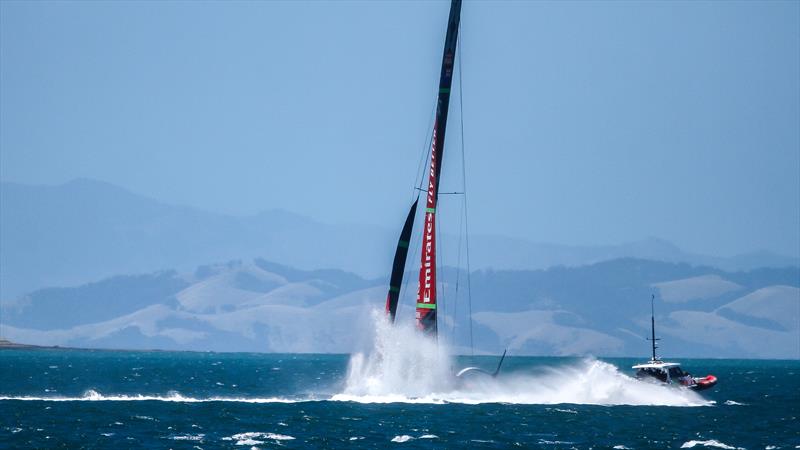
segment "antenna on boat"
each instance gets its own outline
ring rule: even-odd
[[[652,341],[652,361],[658,361],[658,357],[656,355],[656,350],[658,347],[656,343],[660,339],[655,337],[654,320],[654,294],[651,294],[651,338],[646,339]]]

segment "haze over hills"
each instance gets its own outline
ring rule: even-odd
[[[762,269],[745,272],[728,272],[713,268],[635,259],[620,259],[579,267],[560,267],[535,271],[483,270],[471,273],[472,334],[469,325],[464,273],[445,267],[441,279],[446,280],[440,298],[440,340],[460,353],[468,353],[471,333],[478,353],[497,354],[507,347],[513,355],[551,355],[648,356],[650,293],[657,294],[657,330],[661,340],[661,355],[673,357],[800,358],[800,268]],[[73,288],[42,289],[2,305],[2,335],[9,340],[31,344],[110,348],[278,352],[351,352],[365,348],[382,310],[387,284],[385,279],[368,280],[341,270],[304,271],[260,259],[202,266],[190,273],[166,271],[134,276],[119,276]],[[398,321],[408,323],[413,319],[414,279],[409,273],[398,311]]]
[[[368,341],[375,318],[373,311],[382,307],[397,232],[372,225],[327,224],[290,212],[275,210],[243,218],[161,203],[107,183],[83,179],[56,186],[32,186],[10,183],[0,185],[0,285],[2,337],[30,344],[116,348],[237,351],[346,352],[357,350]],[[507,347],[515,354],[561,355],[588,354],[613,356],[645,354],[650,293],[658,295],[658,325],[665,354],[680,356],[800,358],[800,269],[797,259],[760,252],[728,258],[695,255],[657,238],[613,246],[572,246],[536,243],[502,236],[472,236],[471,241],[472,332],[477,352],[496,353]],[[442,271],[442,338],[459,352],[469,352],[468,313],[464,296],[467,273],[446,266]],[[398,317],[409,322],[415,275],[411,266]],[[457,237],[440,236],[444,249],[456,249]]]
[[[162,203],[104,182],[80,179],[57,186],[34,186],[3,182],[0,189],[0,299],[10,300],[33,290],[51,286],[74,286],[112,276],[172,269],[187,271],[207,262],[261,257],[303,270],[334,268],[356,273],[367,278],[385,276],[389,268],[398,231],[371,225],[327,224],[286,211],[274,210],[247,217],[237,217]],[[762,267],[799,266],[800,260],[763,251],[726,258],[699,255],[686,252],[666,241],[654,238],[625,244],[605,246],[573,246],[536,243],[508,236],[471,236],[471,260],[473,269],[518,270],[542,269],[560,265],[574,267],[626,257],[713,266],[728,270],[746,270]],[[442,242],[446,249],[456,247],[456,237],[444,236]]]

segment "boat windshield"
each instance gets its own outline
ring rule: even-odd
[[[667,377],[665,372],[659,369],[653,368],[643,368],[638,370],[636,376],[640,378],[648,377],[652,377],[659,380],[663,382],[667,382]]]
[[[675,379],[679,379],[679,378],[687,376],[688,374],[679,367],[677,366],[675,367],[670,367],[669,372],[670,378]]]

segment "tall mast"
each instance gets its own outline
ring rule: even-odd
[[[421,262],[417,299],[416,316],[417,326],[426,333],[437,335],[436,292],[436,237],[435,216],[438,198],[439,179],[443,154],[452,79],[457,42],[457,37],[460,19],[461,0],[452,0],[447,29],[443,54],[435,122],[433,130],[430,163],[429,182],[427,188],[425,218],[422,243]]]

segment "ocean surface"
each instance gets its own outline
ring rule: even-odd
[[[453,381],[452,370],[471,364],[493,371],[498,357],[448,358],[436,350],[395,352],[389,343],[370,353],[351,355],[240,354],[69,350],[0,350],[0,447],[5,448],[325,448],[625,448],[735,448],[758,449],[800,448],[800,361],[721,360],[682,360],[684,368],[697,375],[715,374],[720,381],[716,388],[700,393],[642,382],[629,377],[632,359],[508,357],[497,379],[477,374],[462,382]]]

